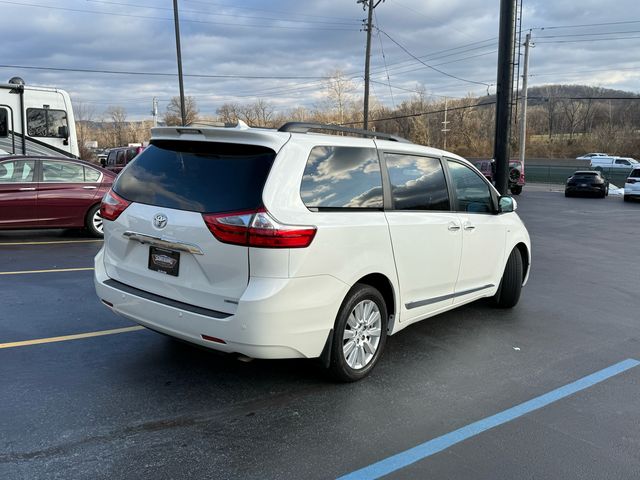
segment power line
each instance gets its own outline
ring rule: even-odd
[[[88,73],[114,74],[123,75],[155,76],[166,77],[176,77],[177,73],[131,71],[104,70],[96,69],[82,69],[72,68],[50,67],[0,64],[0,68],[10,68],[36,70]],[[293,79],[326,79],[326,76],[285,76],[247,75],[223,75],[201,74],[185,74],[186,77],[203,78],[238,79],[278,79],[282,80]]]
[[[215,13],[199,10],[181,9],[181,13],[188,13],[201,14],[213,16],[218,16],[264,20],[268,20],[298,23],[318,24],[339,25],[347,25],[354,26],[359,22],[353,21],[348,23],[344,22],[313,21],[309,20],[289,20],[280,18],[245,15],[222,13]],[[85,0],[88,2],[108,5],[125,6],[150,9],[154,10],[173,11],[171,7],[166,7],[120,2],[104,0]]]
[[[435,71],[444,75],[467,83],[474,84],[483,85],[489,87],[492,85],[484,82],[480,82],[463,78],[446,72],[430,65],[426,63],[412,53],[382,30],[377,29],[406,53],[417,61],[421,63],[425,66]]]
[[[640,30],[632,30],[628,31],[604,32],[600,32],[577,34],[569,34],[551,35],[547,35],[537,36],[536,39],[559,38],[576,37],[593,36],[616,35],[623,34],[640,33]]]
[[[636,39],[640,38],[640,36],[629,36],[625,37],[600,38],[587,39],[573,40],[563,40],[541,41],[536,40],[536,44],[556,44],[579,43],[587,42],[608,41],[614,41],[621,40]]]
[[[209,6],[217,6],[230,8],[235,9],[239,9],[257,11],[262,11],[272,13],[280,13],[289,15],[300,16],[315,18],[323,18],[332,19],[347,20],[355,22],[359,22],[362,20],[358,18],[353,18],[329,16],[311,14],[297,13],[289,11],[278,10],[268,9],[264,9],[253,7],[235,5],[204,1],[188,0],[183,0],[189,3],[202,5]]]
[[[0,4],[5,4],[30,7],[50,9],[51,10],[66,11],[80,13],[84,13],[122,17],[168,21],[174,22],[173,18],[151,16],[100,11],[63,7],[48,5],[25,3],[7,0],[0,0]],[[308,30],[310,27],[279,26],[275,25],[216,22],[202,20],[186,19],[183,22],[199,24],[222,25],[228,26],[250,28],[296,30]],[[353,29],[337,27],[333,28],[327,27],[314,27],[318,30],[339,31],[353,31]]]
[[[376,122],[416,117],[441,113],[445,113],[445,109],[431,111],[415,113],[375,119],[369,120],[372,122]],[[448,112],[466,109],[473,108],[481,107],[496,104],[496,101],[488,101],[490,102],[479,103],[474,105],[455,107],[446,109]],[[364,123],[357,121],[355,122],[350,122],[339,124],[345,126],[350,125],[356,125]]]
[[[547,30],[562,29],[579,28],[599,26],[621,25],[626,24],[635,24],[640,23],[640,20],[631,20],[627,21],[606,22],[600,23],[580,24],[553,26],[532,27],[531,30]]]

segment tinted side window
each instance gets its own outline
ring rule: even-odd
[[[8,135],[8,113],[6,109],[2,108],[0,108],[0,137],[7,137]]]
[[[101,174],[102,173],[92,168],[86,167],[84,167],[84,178],[85,182],[97,182],[100,177]]]
[[[318,146],[313,148],[307,162],[301,186],[301,197],[307,208],[368,208],[381,209],[383,205],[382,180],[378,156],[375,148],[346,147],[336,146]]]
[[[0,183],[19,183],[34,182],[35,162],[32,160],[14,160],[0,163]]]
[[[119,150],[118,152],[117,150],[116,164],[119,165],[124,165],[125,163],[125,153],[123,150]]]
[[[68,183],[84,183],[84,166],[75,163],[56,161],[42,160],[42,181],[45,182]]]
[[[126,150],[126,162],[127,163],[133,159],[137,154],[137,148],[131,148]]]
[[[111,166],[115,165],[116,159],[116,153],[117,152],[113,151],[108,154],[108,155],[106,163],[107,165]]]
[[[457,199],[457,211],[473,213],[493,213],[493,202],[490,189],[486,182],[472,170],[463,164],[448,159],[448,165],[454,188]]]
[[[389,174],[391,185],[394,208],[398,210],[450,210],[450,204],[444,172],[439,159],[435,158],[398,154],[385,154],[385,160]]]
[[[229,212],[254,209],[262,205],[262,191],[275,157],[275,151],[262,146],[207,142],[163,141],[158,140],[144,150],[119,176],[113,188],[117,194],[130,201],[176,209],[208,213]]]
[[[33,108],[29,108],[27,111],[27,131],[29,136],[38,137],[46,137],[63,138],[58,132],[59,127],[63,126],[67,126],[67,116],[65,111],[61,110],[57,110]]]

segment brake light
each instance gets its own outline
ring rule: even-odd
[[[296,226],[280,224],[264,209],[234,212],[219,214],[203,214],[203,218],[207,226],[216,239],[224,243],[245,246],[264,248],[304,248],[310,245],[316,233],[316,226]]]
[[[100,209],[100,213],[103,219],[113,221],[117,219],[120,215],[130,204],[130,202],[117,195],[113,190],[110,190],[103,198]]]

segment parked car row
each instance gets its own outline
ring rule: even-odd
[[[577,171],[567,179],[565,187],[565,196],[570,197],[580,195],[594,195],[600,198],[605,198],[609,192],[609,182],[600,170],[586,170],[584,171]],[[640,199],[640,167],[633,169],[625,180],[624,189],[624,201],[629,201],[633,199]]]

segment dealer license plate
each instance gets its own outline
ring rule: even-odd
[[[174,276],[179,276],[180,253],[158,247],[150,246],[149,253],[148,269]]]

